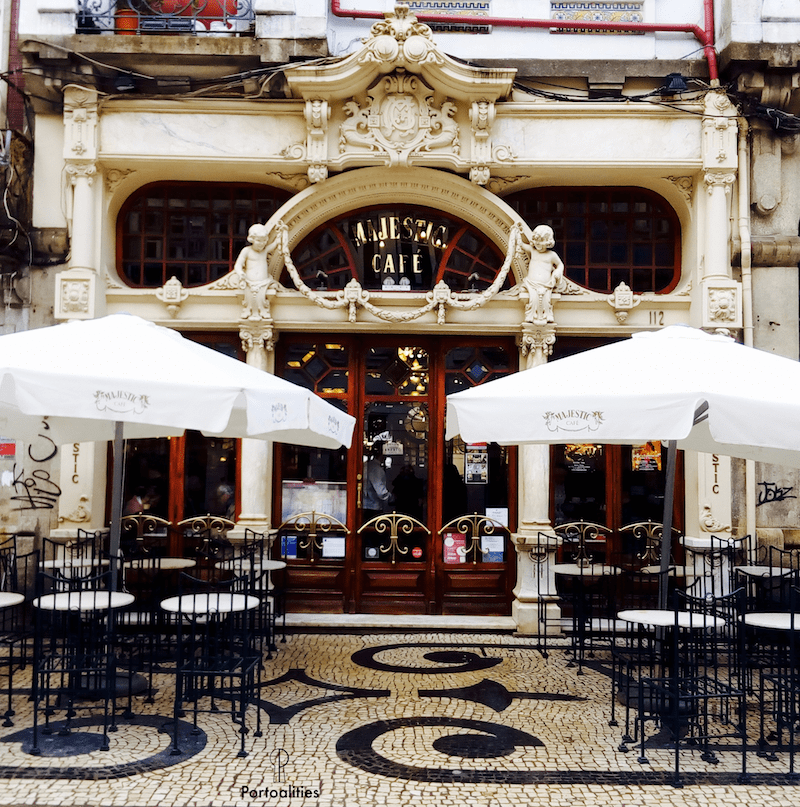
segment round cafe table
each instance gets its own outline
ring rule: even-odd
[[[259,599],[254,596],[221,592],[209,592],[211,593],[186,594],[165,599],[161,602],[161,606],[165,611],[187,615],[200,615],[234,613],[257,608],[260,603]]]
[[[181,570],[196,567],[196,560],[189,558],[161,557],[159,558],[144,558],[126,561],[124,565],[125,568],[134,568],[144,570],[153,569],[161,571],[168,571]]]
[[[24,595],[16,592],[0,592],[0,609],[9,608],[24,602]]]
[[[712,615],[667,609],[631,609],[620,611],[617,615],[618,619],[632,623],[655,627],[672,627],[676,626],[688,629],[696,629],[721,626],[725,624],[725,620],[721,617],[717,617]]]
[[[115,592],[92,590],[80,590],[43,595],[33,600],[32,604],[41,610],[60,611],[75,611],[85,613],[125,607],[133,603],[135,599],[133,595],[123,592]]]

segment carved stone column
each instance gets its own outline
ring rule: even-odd
[[[235,529],[228,535],[234,541],[243,537],[245,528],[249,528],[257,532],[267,532],[270,526],[271,493],[272,444],[265,440],[241,439],[241,460],[240,515]],[[276,339],[272,320],[242,321],[240,325],[240,336],[248,365],[266,372],[274,371],[274,347]]]
[[[741,329],[742,323],[741,284],[732,279],[729,224],[730,219],[729,204],[732,187],[735,183],[738,160],[738,127],[735,109],[723,92],[709,92],[706,97],[704,110],[702,143],[704,178],[707,195],[705,214],[703,253],[703,268],[700,286],[702,320],[701,327],[709,329]]]
[[[524,445],[520,447],[519,510],[519,529],[512,537],[517,551],[517,583],[514,590],[515,599],[511,609],[519,632],[528,634],[559,633],[561,612],[557,603],[555,580],[551,568],[554,562],[558,541],[553,532],[549,517],[550,469],[550,450],[548,445]],[[520,349],[524,370],[546,363],[555,342],[555,326],[551,324],[542,326],[523,322]]]
[[[98,218],[96,214],[94,177],[96,173],[98,112],[96,90],[71,85],[64,88],[64,158],[66,175],[70,181],[70,192],[68,196],[68,217],[70,228],[70,268],[56,275],[55,318],[60,319],[90,319],[102,314],[103,294],[94,263],[95,223]]]

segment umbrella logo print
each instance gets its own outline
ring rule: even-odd
[[[129,413],[141,414],[149,405],[148,396],[121,390],[113,391],[103,391],[99,390],[95,392],[95,402],[96,408],[100,411],[109,411],[120,414]]]
[[[272,419],[273,423],[281,423],[287,419],[288,411],[286,404],[280,403],[272,404]]]
[[[596,431],[603,422],[603,413],[598,411],[592,412],[581,410],[566,410],[561,412],[546,412],[544,416],[548,430],[552,432],[564,431],[569,432]]]

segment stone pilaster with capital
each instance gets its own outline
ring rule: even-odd
[[[241,442],[241,454],[240,515],[235,528],[229,532],[229,539],[235,542],[243,540],[245,528],[265,534],[270,528],[272,463],[272,445],[269,441],[244,438]],[[277,339],[272,320],[243,320],[240,324],[240,334],[247,364],[265,372],[272,372],[274,368],[274,349]]]
[[[558,604],[554,576],[552,572],[558,541],[552,530],[549,514],[550,486],[550,448],[545,445],[522,445],[519,450],[519,527],[512,537],[517,553],[517,581],[512,609],[518,632],[529,634],[560,633],[560,608]],[[554,323],[539,326],[523,321],[520,341],[521,369],[528,369],[546,363],[552,352],[556,337]]]

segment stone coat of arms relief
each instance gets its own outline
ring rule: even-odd
[[[460,153],[458,125],[454,119],[458,107],[450,100],[443,101],[437,109],[434,105],[434,91],[419,78],[400,69],[393,74],[382,78],[367,96],[368,102],[362,107],[354,98],[343,105],[347,117],[340,127],[339,150],[343,154],[350,148],[364,148],[388,154],[389,166],[407,166],[412,153],[444,149],[456,154]]]

